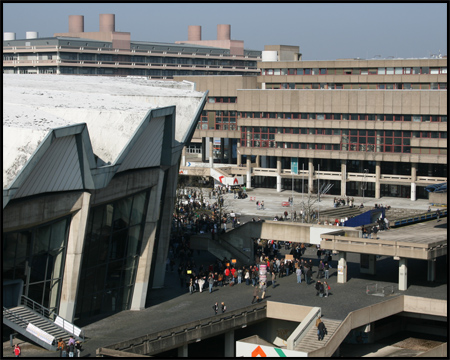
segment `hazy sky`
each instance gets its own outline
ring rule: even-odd
[[[269,3],[73,3],[3,3],[3,32],[16,32],[16,39],[25,38],[26,31],[37,31],[40,37],[49,37],[58,32],[68,32],[68,15],[84,15],[84,31],[89,32],[99,31],[99,14],[115,14],[115,31],[131,32],[131,39],[140,41],[173,42],[187,39],[188,25],[200,25],[202,29],[202,40],[217,40],[217,24],[231,24],[231,40],[244,40],[245,49],[264,50],[264,45],[292,45],[299,46],[304,60],[331,60],[339,58],[371,58],[378,54],[385,58],[390,56],[403,58],[420,57],[428,57],[432,54],[447,54],[447,2],[437,3]]]

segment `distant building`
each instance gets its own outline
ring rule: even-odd
[[[84,32],[84,15],[69,15],[69,33],[56,33],[51,38],[38,38],[38,32],[27,32],[25,39],[16,39],[16,33],[4,33],[3,50],[3,73],[32,73],[121,76],[143,76],[153,79],[171,79],[176,75],[250,75],[259,73],[256,64],[261,58],[261,51],[251,50],[244,50],[243,41],[230,40],[231,25],[218,25],[218,40],[180,41],[174,44],[168,43],[141,41],[131,41],[129,32],[115,32],[115,14],[99,14],[99,32]],[[200,29],[201,40],[201,27],[194,26],[188,29],[188,39],[199,39],[194,30]]]
[[[21,294],[55,312],[68,321],[84,319],[97,315],[131,309],[144,309],[148,288],[163,286],[180,157],[183,146],[190,141],[208,94],[194,91],[191,83],[159,82],[142,79],[131,79],[76,76],[16,75],[3,75],[3,207],[2,238],[4,306],[16,306]]]

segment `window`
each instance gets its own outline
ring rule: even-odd
[[[386,73],[387,75],[391,75],[394,74],[394,68],[392,67],[387,67],[386,69]]]
[[[412,73],[415,74],[420,74],[420,67],[413,67],[412,69]]]
[[[439,74],[439,68],[430,68],[430,74]]]
[[[327,74],[327,69],[325,68],[321,68],[320,70],[320,74],[323,75]]]
[[[344,74],[349,75],[353,74],[352,73],[352,69],[344,69]]]
[[[406,67],[404,70],[404,74],[411,74],[411,67]]]
[[[376,68],[369,68],[368,72],[370,76],[371,75],[377,75],[378,73],[378,69]]]
[[[368,68],[364,68],[362,69],[361,70],[361,75],[368,75]]]
[[[314,75],[318,75],[319,73],[319,69],[317,68],[313,68],[312,71],[313,76]]]
[[[303,69],[297,69],[297,75],[303,75],[304,71],[303,73]]]
[[[396,67],[395,70],[395,74],[403,74],[403,68],[399,67]]]
[[[447,68],[445,67],[446,68],[441,68],[441,74],[447,74]]]
[[[429,74],[430,70],[430,68],[428,67],[422,67],[422,69],[421,73],[424,74]]]
[[[279,69],[274,69],[274,75],[280,75],[281,74],[281,70]]]
[[[296,69],[291,68],[289,69],[288,70],[288,75],[296,75]]]
[[[304,74],[307,75],[311,75],[311,69],[304,69]]]
[[[386,73],[386,72],[385,68],[378,68],[378,75],[385,75]]]
[[[336,69],[336,75],[343,75],[344,71],[343,69]]]

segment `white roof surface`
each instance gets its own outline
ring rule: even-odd
[[[178,142],[182,140],[197,110],[204,93],[193,90],[193,84],[188,82],[158,81],[139,78],[99,77],[93,76],[18,74],[3,74],[3,188],[7,188],[51,129],[86,122],[94,153],[105,162],[113,162],[124,148],[149,110],[155,108],[176,105],[176,123],[175,138]]]

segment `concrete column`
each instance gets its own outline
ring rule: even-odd
[[[376,275],[376,255],[370,254],[360,254],[360,272],[363,273],[372,275]]]
[[[314,184],[313,183],[313,179],[314,169],[313,160],[314,159],[310,158],[308,160],[308,171],[309,169],[308,176],[308,194],[310,194],[312,193]]]
[[[251,160],[249,155],[247,155],[246,163],[247,173],[247,178],[246,185],[247,189],[251,188]]]
[[[405,258],[400,258],[399,263],[399,290],[402,291],[406,291],[407,289],[407,259]]]
[[[222,138],[220,140],[220,146],[221,156],[220,154],[221,163],[225,162],[224,161],[225,145],[225,140],[226,139]]]
[[[145,222],[143,235],[142,239],[141,254],[138,265],[131,306],[130,305],[130,310],[141,310],[145,309],[145,305],[150,279],[150,273],[153,255],[153,250],[155,242],[158,214],[154,209],[159,207],[159,199],[161,199],[162,187],[164,179],[163,174],[162,171],[157,185],[151,189]],[[165,271],[165,265],[163,267]]]
[[[341,197],[346,197],[346,181],[347,175],[346,164],[346,160],[341,160]]]
[[[380,161],[376,161],[375,172],[376,177],[375,188],[375,197],[376,199],[380,199],[381,197],[381,186],[380,182],[381,176],[381,168]]]
[[[337,283],[346,283],[347,281],[347,269],[346,252],[342,252],[340,251],[338,255],[338,266]]]
[[[234,338],[234,330],[232,330],[225,333],[225,349],[224,353],[225,357],[234,357],[235,355],[235,351],[234,347],[235,343]]]
[[[237,145],[237,165],[238,167],[241,166],[242,162],[241,161],[240,146],[241,147],[239,139],[238,138]]]
[[[281,192],[282,188],[281,183],[281,157],[277,157],[277,192]]]
[[[186,147],[183,147],[182,152],[181,162],[181,166],[186,166]]]
[[[260,155],[257,155],[256,158],[256,167],[259,167],[257,168],[261,167],[261,159]]]
[[[214,164],[213,157],[213,148],[214,150],[213,143],[213,138],[211,137],[209,137],[209,165],[212,169],[213,167],[213,162]]]
[[[436,259],[432,259],[427,261],[428,265],[427,280],[428,281],[435,281],[436,279]]]
[[[416,189],[417,171],[417,163],[412,163],[411,166],[411,201],[416,201]]]
[[[183,344],[182,346],[178,348],[178,357],[188,357],[188,344]]]
[[[204,137],[201,138],[202,142],[202,162],[206,162],[206,150],[207,152],[206,145],[206,138]]]
[[[81,268],[81,260],[89,209],[90,200],[91,194],[87,192],[83,192],[81,195],[82,200],[81,209],[74,214],[71,220],[70,228],[68,238],[65,267],[64,265],[64,277],[61,292],[61,297],[59,311],[59,316],[60,316],[70,322],[73,322],[75,309],[75,303],[78,285],[79,275]]]

